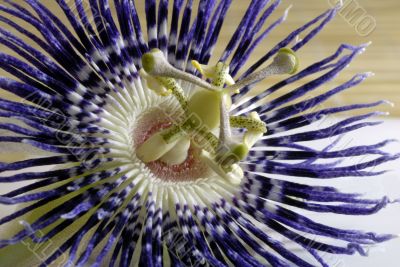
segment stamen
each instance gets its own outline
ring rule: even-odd
[[[244,159],[252,147],[264,134],[267,130],[265,125],[260,119],[256,112],[252,112],[249,119],[244,117],[245,124],[250,123],[250,125],[247,125],[248,129],[243,138],[243,142],[238,144],[238,143],[231,141],[223,147],[219,147],[219,150],[216,154],[216,161],[220,162],[221,167],[227,172],[232,171],[231,166],[236,163]],[[237,120],[238,124],[243,124],[238,121]],[[255,127],[258,125],[259,127]]]
[[[267,131],[266,124],[260,120],[255,119],[251,117],[239,116],[231,116],[230,119],[230,123],[232,127],[237,128],[242,128],[253,131],[257,131],[265,133]]]
[[[214,66],[204,65],[195,60],[190,61],[194,67],[205,77],[213,80],[214,81],[216,80],[218,76],[223,76],[227,85],[231,85],[235,84],[235,82],[231,75],[229,73],[229,67],[228,65],[225,69],[223,74],[218,74],[218,72],[217,68],[218,64],[224,64],[221,62]]]
[[[183,131],[184,126],[178,125],[174,125],[162,133],[162,136],[163,138],[166,143],[170,143],[176,140],[180,137],[185,134],[184,129]]]
[[[191,144],[190,139],[187,137],[182,137],[184,138],[180,138],[178,143],[169,151],[160,158],[161,161],[169,165],[177,165],[183,163],[187,158],[189,153],[189,149]]]
[[[163,156],[173,148],[180,140],[180,138],[177,138],[169,143],[164,140],[163,135],[164,130],[153,135],[137,148],[136,153],[137,157],[142,161],[146,163],[160,159]]]
[[[253,129],[249,129],[245,134],[243,140],[244,143],[247,147],[249,151],[259,139],[264,135],[267,130],[266,128],[265,131],[260,131],[256,129],[252,130]],[[259,116],[256,112],[251,112],[250,114],[250,118],[256,121],[262,122]]]
[[[200,157],[202,160],[204,162],[217,174],[224,179],[232,184],[236,185],[240,183],[244,175],[244,174],[241,168],[237,165],[236,164],[232,165],[231,172],[227,172],[223,169],[219,163],[215,161],[214,157],[208,152],[204,150],[201,151]]]

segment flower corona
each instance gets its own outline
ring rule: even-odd
[[[368,119],[383,113],[373,112],[351,116],[326,127],[309,130],[325,117],[355,110],[360,111],[387,103],[383,101],[327,108],[320,106],[329,98],[364,81],[371,73],[357,74],[342,84],[313,96],[314,91],[335,78],[367,45],[342,44],[332,53],[310,65],[303,65],[299,51],[306,45],[312,46],[312,40],[336,14],[340,6],[328,10],[315,18],[306,21],[269,50],[260,44],[287,19],[289,8],[271,24],[266,23],[280,4],[280,0],[252,0],[222,53],[217,55],[215,48],[229,9],[236,2],[229,0],[87,0],[58,0],[54,2],[63,14],[64,20],[44,0],[4,0],[0,7],[0,44],[14,53],[0,52],[0,66],[8,75],[0,78],[0,87],[20,100],[0,98],[0,154],[7,154],[17,148],[25,152],[25,158],[0,164],[0,184],[12,184],[14,188],[0,196],[0,204],[15,207],[14,211],[0,216],[0,266],[199,266],[329,266],[321,254],[348,255],[358,253],[365,256],[369,246],[392,239],[395,235],[337,228],[318,221],[309,212],[357,216],[374,214],[393,201],[384,196],[374,199],[355,193],[345,193],[328,184],[330,179],[377,176],[384,173],[379,165],[398,159],[400,155],[387,153],[384,149],[392,140],[383,140],[379,143],[339,148],[335,139],[362,128],[379,124]],[[256,48],[264,55],[253,63],[248,60]],[[312,143],[319,140],[329,140],[327,148],[315,148]],[[273,94],[290,86],[294,89],[277,95]],[[361,159],[357,164],[347,159],[355,157]],[[144,11],[137,8],[138,3],[144,3]],[[29,24],[29,28],[21,27],[21,22]]]

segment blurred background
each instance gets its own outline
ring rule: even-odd
[[[364,72],[372,72],[376,74],[361,84],[329,99],[323,106],[326,107],[356,103],[372,102],[382,99],[390,100],[395,107],[383,106],[379,110],[388,111],[391,115],[385,118],[386,122],[383,126],[372,131],[365,129],[350,137],[355,143],[370,143],[387,138],[399,138],[400,129],[400,0],[346,0],[338,15],[322,32],[298,53],[302,68],[333,53],[342,42],[356,45],[371,42],[366,52],[356,58],[346,70],[338,76],[335,80],[313,92],[313,96],[332,88],[348,80],[357,73]],[[292,31],[336,4],[337,0],[283,0],[279,8],[268,20],[266,25],[281,16],[285,9],[292,5],[287,20],[270,34],[268,38],[254,52],[249,61],[253,62],[261,57],[267,51]],[[340,217],[336,216],[323,218],[328,222],[343,227],[355,228],[400,234],[400,208],[396,206],[387,209],[378,215],[369,217],[365,220]],[[400,247],[400,241],[396,240],[387,243],[378,250],[371,250],[371,257],[367,258],[359,257],[350,257],[332,258],[329,262],[336,267],[379,266],[398,267],[398,251]],[[400,170],[398,164],[391,164],[386,167],[394,170],[378,182],[372,179],[366,179],[365,187],[360,187],[349,180],[339,181],[338,186],[350,187],[371,193],[382,192],[394,198],[399,197],[400,184],[398,175]],[[225,47],[250,2],[246,0],[233,0],[233,4],[227,14],[215,54],[219,56],[221,52]],[[66,19],[54,0],[42,0],[46,5],[63,20]],[[12,161],[24,158],[24,154],[19,152],[5,155],[0,153],[0,161]],[[277,76],[264,81],[260,88],[264,88],[282,79]],[[144,0],[135,0],[142,19],[144,16]],[[31,31],[36,32],[31,26],[19,20],[14,21]],[[0,89],[0,96],[16,100],[18,99]],[[6,48],[0,46],[1,52],[19,56]],[[399,146],[393,146],[389,148],[392,152],[399,151]],[[1,69],[0,69],[0,76],[10,76]],[[5,28],[9,27],[0,22],[0,26]],[[26,42],[31,43],[27,38],[21,36]],[[5,0],[0,0],[0,4],[6,4]],[[285,93],[284,89],[276,95]],[[23,0],[14,0],[19,4]],[[287,87],[286,92],[294,88]],[[144,19],[141,26],[145,26]],[[7,188],[0,188],[3,192]]]
[[[334,97],[327,102],[327,106],[352,103],[371,102],[380,99],[386,99],[396,104],[394,108],[388,109],[393,116],[400,117],[400,95],[399,91],[400,77],[400,1],[394,0],[375,1],[371,0],[345,0],[342,8],[334,20],[310,43],[300,50],[299,54],[302,68],[329,55],[342,43],[359,44],[371,42],[371,44],[365,53],[352,62],[348,69],[330,84],[320,89],[325,90],[348,80],[356,73],[370,71],[376,74],[361,85],[346,91]],[[270,48],[292,31],[336,4],[338,0],[307,0],[303,1],[283,0],[279,8],[267,21],[266,26],[280,16],[288,6],[293,5],[285,22],[273,31],[253,54],[249,62],[259,59]],[[220,39],[215,54],[219,55],[226,45],[250,2],[249,0],[234,0],[226,17]],[[54,0],[44,0],[43,2],[62,19],[66,19]],[[144,16],[144,0],[137,0],[136,3],[142,19]],[[15,20],[21,25],[35,32],[31,26],[21,21]],[[280,77],[264,80],[266,86]],[[8,49],[1,47],[2,52],[11,53]],[[5,25],[0,22],[0,27],[11,28]],[[7,75],[1,68],[0,75]],[[5,93],[0,90],[0,96]],[[144,19],[141,26],[145,26]],[[170,1],[171,6],[174,1]]]

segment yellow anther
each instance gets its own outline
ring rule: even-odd
[[[265,131],[249,130],[244,134],[243,141],[243,142],[247,147],[250,150],[254,145],[265,133]],[[251,118],[257,121],[258,121],[262,122],[259,116],[256,112],[251,112],[250,115]]]
[[[214,79],[222,78],[224,82],[225,83],[229,86],[235,84],[234,80],[229,73],[229,66],[224,65],[222,62],[220,62],[216,65],[212,66],[200,64],[197,60],[192,60],[191,62],[194,67],[205,77],[209,79],[216,80]],[[219,73],[222,67],[219,65],[223,64],[227,70],[228,71],[224,71],[223,76],[224,77],[219,77]]]
[[[205,73],[204,73],[202,65],[196,60],[192,60],[191,62],[194,68],[196,68],[204,77],[205,75]]]

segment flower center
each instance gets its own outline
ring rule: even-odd
[[[201,149],[197,147],[191,142],[184,159],[183,162],[176,164],[171,164],[160,159],[145,163],[146,167],[156,176],[160,179],[166,181],[179,182],[190,181],[194,181],[208,176],[211,172],[206,163],[200,160],[200,155]],[[164,112],[159,109],[153,109],[142,115],[137,122],[133,135],[134,146],[135,150],[152,136],[165,129],[168,129],[173,123],[170,118]]]
[[[298,60],[294,52],[286,47],[279,51],[271,64],[258,72],[250,75],[235,84],[235,82],[229,73],[229,66],[221,61],[213,66],[203,65],[196,61],[192,61],[193,66],[211,83],[173,67],[167,60],[161,50],[154,49],[143,55],[142,60],[143,67],[140,71],[141,78],[146,87],[162,97],[174,96],[184,114],[181,122],[164,120],[156,124],[152,121],[152,127],[143,127],[142,142],[136,149],[136,156],[149,166],[155,166],[158,173],[166,167],[170,175],[170,171],[177,167],[178,173],[193,172],[189,169],[195,168],[196,162],[193,158],[199,158],[209,166],[216,174],[234,184],[238,184],[243,177],[243,173],[238,163],[246,157],[250,149],[263,135],[267,130],[265,123],[261,121],[257,113],[253,112],[248,116],[231,116],[229,112],[232,101],[231,96],[245,87],[264,79],[269,76],[280,74],[292,74],[297,70]],[[187,98],[183,89],[177,81],[178,79],[188,82],[199,88],[191,97]],[[232,128],[241,128],[246,130],[243,136],[238,138],[232,135]],[[197,140],[194,136],[200,137],[203,142],[193,147],[193,143]],[[214,135],[219,129],[219,136]]]

